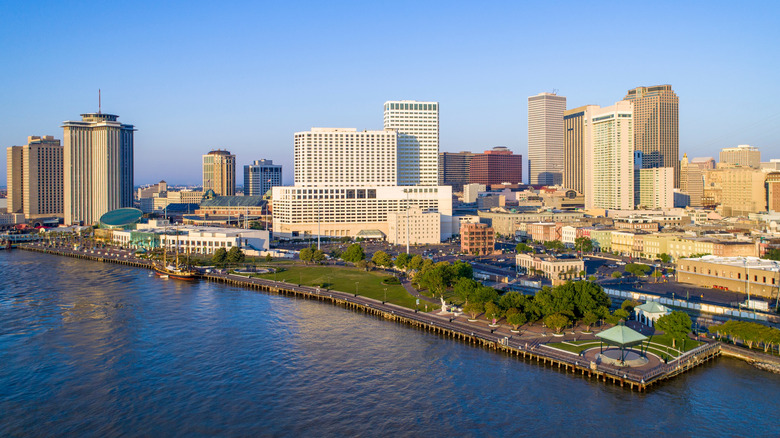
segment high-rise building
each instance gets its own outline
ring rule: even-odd
[[[272,160],[261,159],[263,160],[255,160],[252,165],[244,165],[244,196],[261,196],[268,192],[273,187],[282,185],[282,165],[274,165]]]
[[[587,105],[565,111],[564,114],[564,130],[565,128],[563,158],[564,162],[563,179],[563,186],[581,193],[584,191],[584,160],[585,134],[584,121],[586,117],[586,112],[600,108],[595,105]]]
[[[714,169],[716,168],[716,163],[714,157],[696,157],[691,159],[689,164],[692,166],[695,166],[699,168],[703,171]]]
[[[720,205],[718,209],[722,215],[735,217],[740,216],[747,216],[751,213],[767,211],[766,173],[760,170],[744,167],[718,169],[710,172],[722,172]]]
[[[63,149],[59,140],[55,140],[52,136],[29,136],[27,146],[12,146],[7,149],[7,182],[8,196],[7,213],[23,213],[27,219],[33,219],[45,217],[63,217]]]
[[[593,110],[585,120],[586,140],[584,159],[585,166],[584,181],[586,209],[601,209],[630,210],[634,208],[635,198],[634,175],[634,156],[632,122],[632,102],[622,101],[611,106]]]
[[[359,131],[354,128],[312,128],[311,131],[299,132],[294,134],[295,153],[294,180],[296,186],[397,186],[396,159],[398,134],[395,130],[373,131]]]
[[[769,211],[780,212],[780,172],[770,172],[766,174],[767,209]]]
[[[439,185],[447,185],[452,186],[453,190],[459,192],[463,189],[463,185],[469,184],[469,172],[471,159],[476,154],[469,152],[460,152],[456,153],[446,152],[439,152],[439,165],[438,169],[439,175]]]
[[[675,187],[679,187],[679,120],[678,111],[679,99],[669,84],[647,87],[638,87],[629,91],[623,100],[633,102],[634,148],[643,152],[643,168],[670,167],[675,168]]]
[[[104,213],[115,209],[133,206],[134,176],[134,126],[117,122],[118,116],[99,112],[93,113],[81,114],[82,121],[63,121],[64,137],[63,145],[64,203],[64,220],[66,224],[95,224]]]
[[[687,154],[684,154],[681,161],[680,172],[680,190],[688,196],[688,205],[692,207],[701,207],[704,188],[703,171],[699,166],[691,164],[688,159]]]
[[[761,167],[761,154],[758,148],[748,145],[739,145],[736,147],[721,149],[719,158],[722,165],[731,166],[749,167],[757,169]]]
[[[528,98],[528,138],[529,182],[533,185],[558,185],[563,183],[564,162],[563,158],[564,152],[564,113],[566,109],[566,97],[557,95],[553,93],[542,93]]]
[[[480,154],[475,154],[470,163],[469,183],[483,184],[487,185],[507,183],[511,184],[522,183],[522,155],[515,155],[507,147],[499,146]]]
[[[213,150],[203,156],[203,191],[213,190],[217,195],[224,196],[234,196],[236,191],[236,179],[235,156],[228,151],[224,150]]]
[[[403,101],[389,101],[384,103],[384,130],[392,129],[398,132],[397,147],[397,171],[398,185],[425,185],[434,186],[438,185],[439,141],[439,102],[421,102],[410,100]]]
[[[640,170],[640,195],[639,206],[644,208],[656,210],[665,210],[674,208],[674,183],[674,168],[651,168]]]

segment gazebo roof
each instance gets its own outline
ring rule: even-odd
[[[668,313],[671,311],[667,307],[660,304],[654,301],[649,301],[637,307],[636,306],[635,310],[641,310],[647,313]]]
[[[606,343],[623,347],[628,347],[639,344],[648,338],[640,333],[630,328],[623,325],[618,325],[595,335]]]

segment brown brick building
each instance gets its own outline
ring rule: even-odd
[[[465,223],[461,225],[460,233],[461,235],[461,252],[469,254],[480,255],[492,254],[495,247],[495,238],[494,229],[486,224],[480,223]]]
[[[470,163],[469,179],[470,183],[487,184],[485,185],[507,183],[522,183],[522,155],[515,155],[508,148],[499,146],[492,149],[481,154],[476,154],[471,158]]]

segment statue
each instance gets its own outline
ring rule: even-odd
[[[441,310],[439,313],[440,315],[447,314],[449,313],[447,305],[443,297],[441,296],[440,295],[441,307],[442,305]]]

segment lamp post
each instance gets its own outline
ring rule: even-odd
[[[384,299],[383,304],[385,304],[387,300],[387,289],[385,286],[384,291]]]

